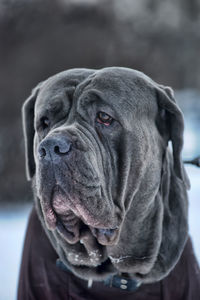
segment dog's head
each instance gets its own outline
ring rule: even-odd
[[[160,279],[167,274],[177,261],[182,251],[187,235],[187,201],[186,190],[187,180],[181,159],[181,152],[183,141],[183,118],[181,112],[177,106],[171,89],[157,84],[142,73],[130,69],[113,67],[100,70],[74,69],[60,73],[39,84],[34,90],[23,106],[23,120],[25,137],[28,178],[33,180],[37,210],[47,234],[61,259],[79,276],[90,277],[98,279],[105,277],[108,273],[127,272],[148,282]],[[173,160],[167,149],[170,140],[172,141]],[[171,238],[171,250],[167,244]]]

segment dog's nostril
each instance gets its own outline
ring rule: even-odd
[[[39,151],[40,158],[41,157],[45,157],[46,155],[46,150],[44,148],[40,148]]]
[[[71,143],[67,143],[59,146],[57,144],[54,148],[54,152],[58,155],[66,154],[70,151],[71,147]]]
[[[60,156],[67,155],[71,150],[72,145],[71,141],[62,139],[60,138],[48,138],[41,142],[41,143],[38,150],[38,154],[41,159],[44,158],[46,159],[44,160],[53,160],[58,158],[58,156]]]
[[[59,147],[57,146],[55,146],[54,151],[57,155],[58,154],[60,153]]]

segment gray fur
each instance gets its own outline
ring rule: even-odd
[[[33,183],[37,211],[44,228],[52,244],[62,261],[78,276],[85,279],[101,280],[113,273],[126,272],[145,283],[155,282],[165,277],[174,267],[179,259],[188,236],[187,213],[187,189],[189,182],[182,163],[181,156],[184,123],[182,114],[176,103],[172,90],[156,83],[141,72],[125,68],[112,67],[99,70],[75,69],[62,72],[41,83],[24,104],[23,111],[28,177]],[[72,142],[72,150],[69,155],[55,162],[38,159],[38,148],[42,143],[55,136],[68,137]],[[115,119],[109,127],[95,122],[97,111],[104,111]],[[51,121],[50,129],[42,133],[37,124],[43,116],[47,116]],[[58,215],[72,235],[67,236],[58,230]],[[63,216],[67,212],[74,218],[75,225],[71,228]],[[171,139],[173,154],[168,150],[168,143]]]

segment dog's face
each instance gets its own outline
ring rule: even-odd
[[[134,243],[138,259],[148,256],[148,262],[144,261],[137,272],[146,273],[152,268],[153,255],[152,251],[158,251],[162,240],[162,229],[153,231],[152,220],[155,227],[162,226],[163,207],[157,198],[160,190],[163,166],[168,140],[172,139],[174,151],[174,167],[176,175],[182,179],[182,166],[180,160],[180,152],[182,145],[182,133],[183,127],[182,116],[173,99],[171,90],[157,85],[142,73],[124,68],[107,68],[99,71],[75,69],[64,72],[52,77],[36,88],[33,94],[27,101],[24,107],[24,119],[29,177],[33,177],[36,202],[39,214],[46,231],[60,256],[66,264],[74,267],[78,274],[78,268],[86,267],[101,270],[120,268],[119,253],[124,254],[129,259]],[[149,238],[154,246],[149,250]],[[172,119],[177,128],[175,132],[172,126]],[[143,230],[142,221],[144,226],[149,226],[149,230]],[[123,249],[123,244],[127,246],[128,254]],[[159,239],[159,244],[153,239]],[[123,263],[121,268],[123,272]]]
[[[58,233],[63,235],[69,243],[77,243],[83,236],[82,230],[88,228],[101,245],[109,245],[117,242],[125,211],[130,200],[128,195],[122,194],[127,192],[127,180],[132,187],[131,194],[137,192],[138,186],[141,182],[141,177],[151,166],[151,171],[157,170],[149,179],[149,183],[154,191],[159,189],[163,149],[160,136],[155,124],[158,108],[153,95],[149,94],[145,102],[141,102],[139,97],[133,96],[139,94],[139,88],[135,89],[134,94],[128,86],[126,91],[122,90],[119,82],[118,74],[107,82],[110,75],[108,71],[98,74],[96,79],[93,73],[73,92],[73,86],[67,82],[63,82],[63,78],[59,80],[52,79],[39,91],[35,107],[35,124],[36,132],[35,136],[34,153],[36,165],[37,195],[40,199],[46,223],[50,229],[57,229]],[[60,80],[63,84],[63,88],[60,88]],[[128,164],[132,171],[127,171]],[[126,185],[123,183],[126,178]],[[127,178],[131,175],[131,179]]]

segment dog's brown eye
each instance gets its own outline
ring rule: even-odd
[[[41,124],[43,129],[45,129],[49,127],[50,123],[49,119],[46,117],[42,117],[41,120]]]
[[[111,123],[113,119],[112,117],[107,114],[103,112],[99,112],[97,115],[97,122],[101,124],[103,124],[107,126],[109,126]]]

